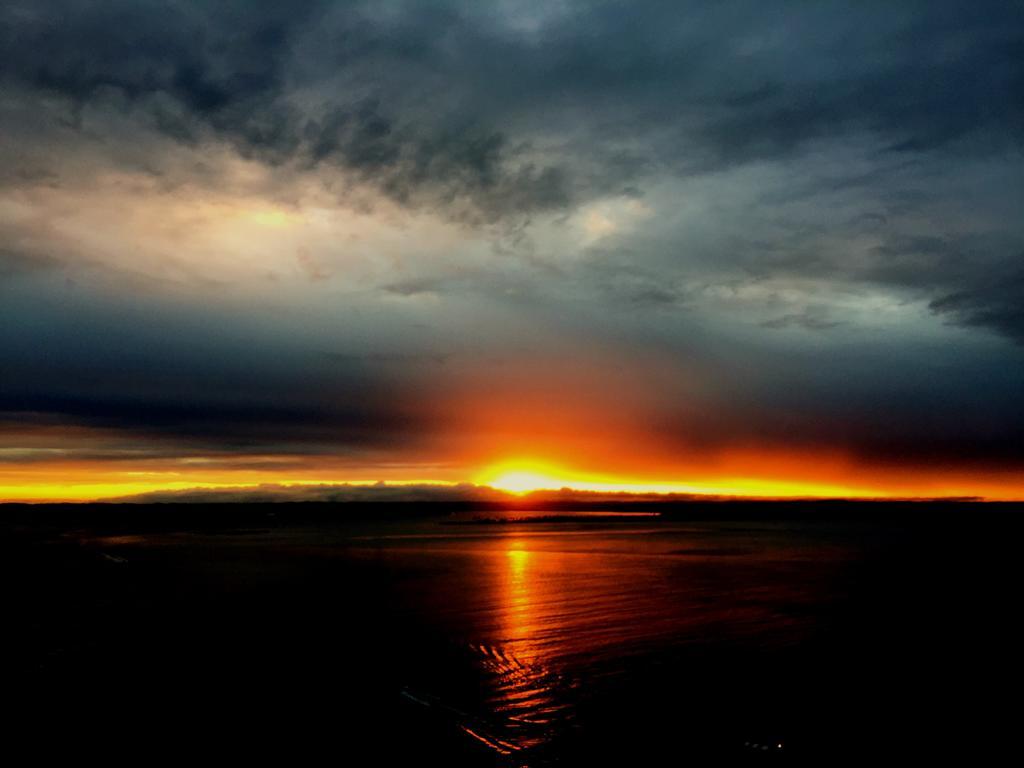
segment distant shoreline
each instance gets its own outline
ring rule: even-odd
[[[555,523],[619,524],[627,522],[657,524],[686,521],[757,522],[787,522],[844,521],[894,525],[950,522],[1024,519],[1024,503],[995,501],[788,501],[715,500],[695,502],[589,502],[567,501],[528,505],[479,502],[336,502],[105,504],[72,503],[64,504],[0,503],[0,528],[30,530],[92,528],[176,531],[358,524],[419,519],[457,525],[493,525]]]

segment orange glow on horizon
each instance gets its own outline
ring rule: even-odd
[[[117,499],[150,493],[201,490],[255,490],[261,486],[410,485],[453,486],[469,482],[514,495],[565,489],[602,494],[681,495],[760,498],[913,498],[976,497],[992,500],[1024,500],[1024,474],[1016,467],[881,461],[849,452],[842,445],[792,446],[781,443],[726,443],[714,440],[672,440],[655,418],[653,406],[636,405],[634,393],[646,393],[645,382],[634,378],[637,370],[651,371],[650,360],[606,376],[600,360],[574,360],[574,369],[537,378],[528,365],[481,378],[438,399],[435,425],[406,444],[361,454],[234,453],[229,450],[185,451],[172,444],[99,428],[65,425],[32,426],[7,424],[0,450],[0,502],[84,502]]]
[[[658,481],[624,478],[608,475],[571,472],[548,463],[528,460],[504,462],[486,470],[476,478],[476,483],[517,495],[525,495],[532,492],[567,489],[593,493],[672,494],[784,498],[833,497],[886,498],[895,495],[883,491],[832,484],[777,479],[732,477],[698,481]]]
[[[83,502],[107,500],[150,493],[195,490],[254,490],[262,486],[294,487],[343,485],[356,486],[454,486],[469,482],[518,496],[538,491],[570,490],[610,494],[675,494],[759,498],[909,498],[978,497],[990,500],[1024,500],[1024,481],[1019,473],[1008,471],[863,465],[838,456],[812,456],[750,449],[708,457],[680,456],[674,466],[656,451],[646,460],[638,454],[618,472],[603,470],[620,462],[588,460],[575,467],[555,460],[527,456],[474,462],[470,460],[356,465],[325,457],[268,456],[194,456],[183,458],[148,458],[135,460],[73,459],[73,452],[24,462],[0,463],[0,502]]]

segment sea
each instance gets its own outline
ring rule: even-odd
[[[717,507],[667,511],[425,509],[351,514],[342,506],[310,511],[267,506],[208,511],[89,509],[7,513],[3,537],[8,576],[9,695],[18,707],[9,730],[40,756],[139,763],[215,760],[303,763],[327,759],[350,765],[527,766],[725,764],[769,761],[823,765],[955,757],[967,761],[1001,758],[1020,752],[1021,610],[1020,510],[1013,506],[918,505]]]

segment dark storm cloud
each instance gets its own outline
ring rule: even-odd
[[[1024,254],[1020,254],[1017,261],[1021,266],[1016,273],[996,280],[979,281],[979,285],[971,288],[950,293],[932,301],[929,306],[936,313],[956,323],[971,326],[979,326],[993,328],[1011,338],[1018,344],[1024,345]]]
[[[789,352],[767,350],[723,368],[714,375],[715,406],[688,403],[681,397],[658,427],[664,436],[688,449],[711,452],[734,444],[827,453],[838,448],[859,459],[899,465],[938,468],[961,466],[1016,468],[1024,465],[1024,445],[1019,437],[1024,429],[1024,367],[998,354],[976,354],[963,349],[886,350],[884,342],[867,351],[827,342],[828,331],[809,330],[823,345],[815,351]]]
[[[877,131],[894,153],[923,153],[975,135],[990,147],[1019,144],[1024,112],[1021,15],[1011,2],[966,8],[962,3],[822,4],[582,3],[546,16],[544,5],[509,6],[507,15],[462,3],[275,3],[8,3],[2,17],[2,68],[8,82],[38,93],[64,96],[79,114],[86,105],[114,108],[122,101],[183,142],[223,137],[243,151],[276,162],[336,163],[400,201],[497,218],[560,208],[595,195],[622,191],[641,173],[710,169],[793,152],[809,140],[859,131]]]
[[[698,363],[723,357],[714,325],[745,323],[747,368],[722,366],[738,382],[701,405],[736,412],[736,418],[680,418],[679,434],[853,445],[865,454],[1021,458],[1015,439],[1024,421],[1014,409],[1016,348],[980,359],[976,371],[948,374],[959,351],[932,347],[905,387],[892,384],[900,352],[857,336],[858,321],[877,312],[864,296],[920,305],[929,319],[1024,341],[1021,218],[1013,203],[1024,189],[1024,19],[1019,3],[905,2],[619,2],[539,3],[69,1],[13,2],[0,8],[0,110],[20,120],[2,128],[0,180],[7,189],[58,187],[77,168],[75,152],[114,166],[212,184],[202,162],[225,147],[290,179],[306,174],[341,196],[360,184],[407,209],[470,225],[509,225],[516,231],[543,218],[563,224],[602,200],[652,201],[653,215],[622,225],[612,214],[575,263],[535,258],[521,271],[423,265],[418,244],[403,246],[417,267],[374,272],[376,296],[403,307],[447,295],[488,305],[459,315],[438,349],[456,348],[471,331],[485,337],[508,319],[487,314],[513,293],[544,332],[615,339],[624,347],[641,343]],[[384,322],[366,331],[365,350],[300,338],[269,341],[258,331],[216,336],[191,353],[164,342],[169,327],[182,339],[207,338],[208,329],[131,316],[141,330],[128,338],[71,307],[26,304],[7,309],[0,350],[16,376],[0,378],[0,416],[23,422],[57,420],[236,449],[387,445],[424,427],[405,378],[452,367],[446,352],[388,347],[402,332]],[[3,227],[0,279],[53,274],[82,229],[52,243],[52,221],[13,216]],[[319,250],[290,250],[310,292],[344,281],[346,263],[323,262]],[[304,308],[313,325],[342,326],[332,297]],[[525,237],[493,245],[502,268],[527,249]],[[170,146],[199,156],[168,171],[153,159]],[[807,357],[771,346],[797,335],[815,351]],[[815,355],[830,342],[856,375]],[[130,270],[137,249],[129,242],[118,265]],[[444,321],[441,310],[414,318],[423,325]],[[95,166],[78,171],[89,191]],[[64,325],[38,319],[66,312]]]
[[[0,420],[8,429],[65,425],[104,430],[166,443],[160,453],[177,456],[183,444],[197,450],[291,453],[345,452],[407,444],[423,425],[423,415],[404,393],[410,384],[405,370],[397,370],[368,354],[329,359],[293,330],[260,333],[256,345],[251,330],[202,309],[183,317],[170,308],[151,305],[98,308],[74,297],[33,294],[9,297],[0,310]],[[27,307],[37,310],[32,319]]]
[[[278,404],[270,392],[263,399],[249,387],[244,403],[188,398],[140,397],[125,393],[91,396],[29,393],[0,394],[0,415],[12,422],[22,419],[34,424],[41,418],[79,425],[133,432],[144,435],[188,439],[200,444],[228,446],[265,450],[267,446],[296,443],[308,448],[318,443],[325,444],[360,446],[387,444],[416,427],[415,419],[402,417],[390,403],[373,403],[366,392],[350,387],[348,392],[339,392],[339,404]]]
[[[867,387],[832,384],[830,392],[799,399],[783,396],[771,412],[757,414],[757,423],[763,437],[786,435],[790,444],[824,448],[837,443],[864,459],[939,467],[953,464],[998,467],[1019,466],[1024,460],[1024,450],[1018,437],[1024,425],[1024,410],[1013,403],[1013,391],[1024,384],[1024,376],[1010,375],[1000,382],[976,381],[977,393],[927,387],[926,378],[935,373],[926,369],[891,371],[883,383]],[[959,386],[969,386],[969,381],[961,381]]]
[[[464,116],[427,124],[416,114],[403,114],[407,93],[386,91],[387,84],[368,80],[363,96],[348,87],[321,83],[332,72],[322,67],[388,69],[409,65],[410,56],[429,69],[431,54],[447,25],[459,23],[455,16],[441,12],[419,12],[423,24],[373,24],[365,8],[318,3],[281,4],[267,3],[189,4],[132,2],[99,4],[64,3],[44,7],[9,5],[2,18],[0,63],[9,83],[43,96],[56,94],[69,100],[72,118],[80,124],[83,109],[131,110],[174,139],[190,144],[212,139],[227,139],[243,153],[272,163],[337,164],[400,202],[440,206],[456,216],[493,219],[567,205],[569,198],[563,168],[520,160],[525,148],[514,146],[495,122]],[[314,26],[326,19],[330,24],[317,70],[298,80],[292,72]],[[322,88],[315,105],[303,109],[295,103],[297,90]]]
[[[48,5],[9,3],[3,15],[4,70],[8,77],[45,93],[67,96],[76,110],[114,94],[133,103],[161,93],[184,107],[189,117],[208,121],[216,128],[229,131],[253,146],[278,144],[284,137],[283,115],[267,110],[282,89],[281,64],[287,49],[287,30],[302,14],[301,2],[286,9],[273,3],[179,4],[168,2],[121,2],[99,3],[63,2]],[[164,126],[181,138],[192,137],[188,124],[173,125],[155,104],[151,108]]]
[[[896,238],[875,250],[877,260],[870,270],[876,278],[888,283],[910,287],[929,292],[933,296],[928,305],[931,311],[951,324],[982,328],[999,333],[1019,344],[1024,343],[1024,253],[1015,250],[1016,243],[991,242],[991,238],[974,238],[964,239],[924,236],[911,238]]]

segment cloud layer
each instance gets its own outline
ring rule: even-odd
[[[566,453],[612,472],[626,435],[651,462],[679,474],[713,454],[742,450],[828,452],[862,463],[1014,470],[1024,464],[1024,255],[1024,17],[1013,3],[922,3],[436,2],[20,2],[0,9],[0,398],[0,462],[26,461],[56,426],[110,436],[56,449],[180,460],[217,456],[338,456],[373,467],[422,464],[464,473],[507,450]]]

